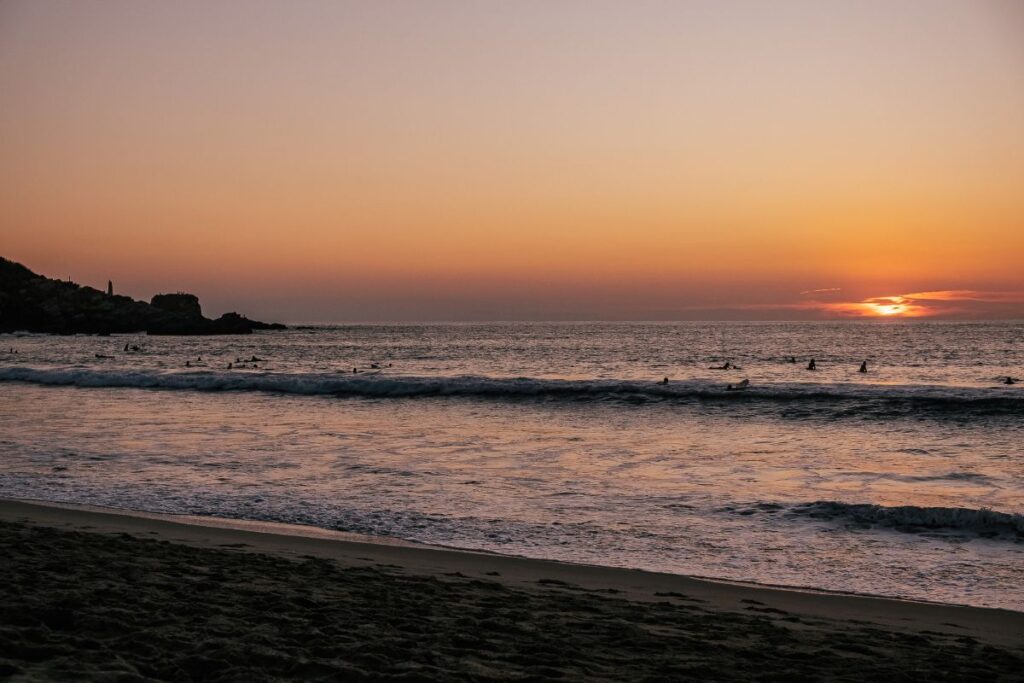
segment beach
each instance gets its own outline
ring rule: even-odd
[[[547,561],[398,543],[378,543],[337,538],[313,529],[294,533],[173,521],[172,516],[148,516],[3,500],[0,504],[0,570],[4,575],[0,635],[0,676],[13,679],[146,680],[334,679],[473,680],[1024,680],[1024,612],[773,588],[704,580],[685,576]]]

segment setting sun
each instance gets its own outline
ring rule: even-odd
[[[873,303],[867,304],[874,314],[881,316],[892,316],[903,315],[907,313],[909,309],[901,297],[886,297],[891,303]]]

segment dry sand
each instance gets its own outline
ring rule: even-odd
[[[292,527],[287,534],[242,528],[225,528],[90,510],[0,500],[0,678],[103,680],[258,680],[287,678],[311,680],[580,680],[908,680],[1024,681],[1024,613],[723,583],[673,575],[543,561],[409,545],[370,543]]]

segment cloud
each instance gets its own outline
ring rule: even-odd
[[[803,295],[825,293],[833,293],[842,291],[842,289],[838,287],[832,288],[815,289],[802,291],[798,294]]]
[[[994,317],[999,318],[1024,317],[1024,291],[938,290],[869,298],[854,302],[816,302],[812,304],[828,314],[838,317],[953,317],[976,318]]]

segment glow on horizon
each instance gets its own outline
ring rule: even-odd
[[[0,5],[0,139],[0,253],[42,273],[102,286],[110,278],[119,290],[143,299],[158,291],[194,290],[213,313],[237,308],[255,316],[287,320],[540,319],[665,319],[710,317],[1022,317],[1024,240],[1024,8],[999,0],[906,0],[901,3],[731,0],[676,3],[567,0],[559,3],[371,2],[98,3],[14,0]],[[949,293],[1009,292],[993,301]]]

